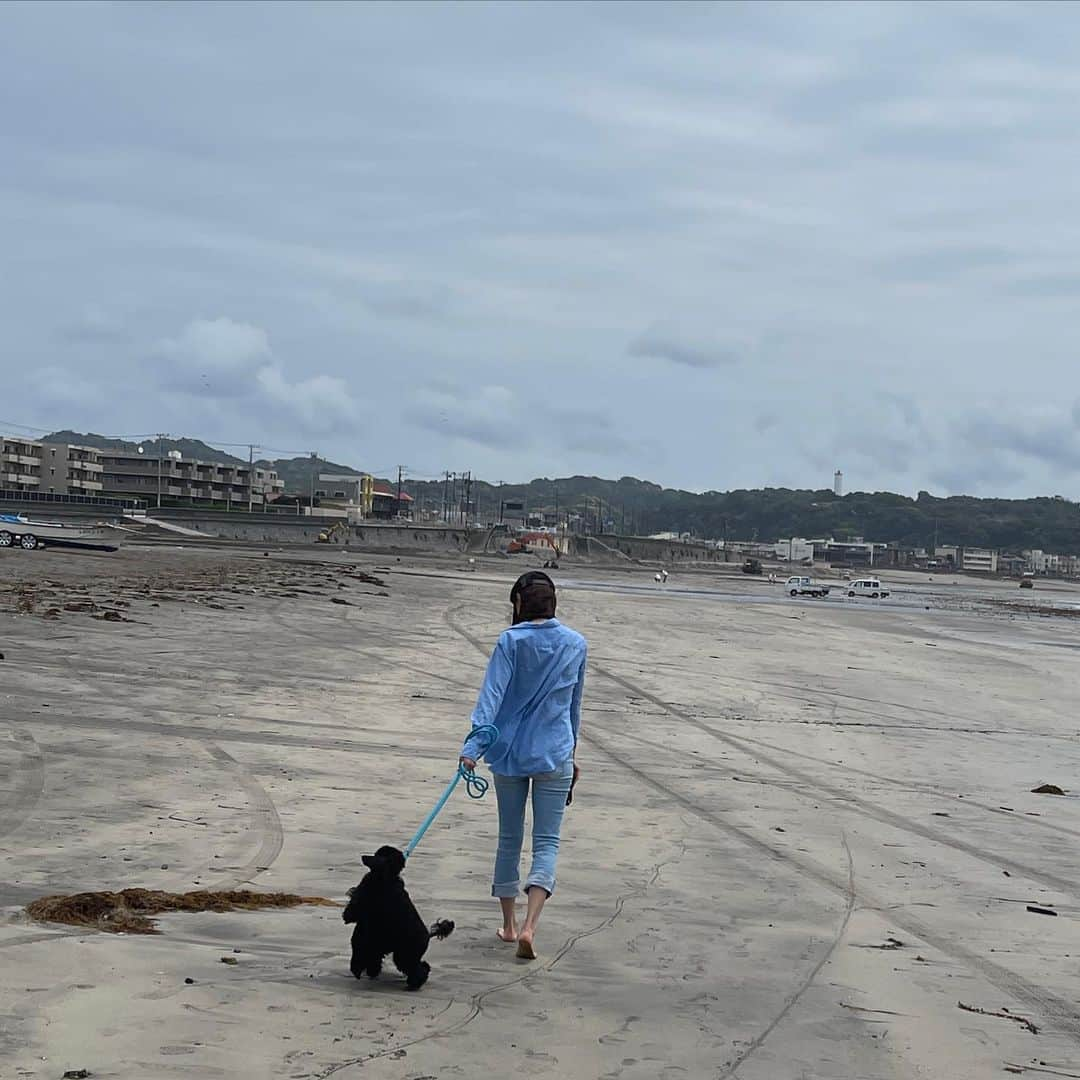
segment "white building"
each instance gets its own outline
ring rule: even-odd
[[[985,549],[964,547],[962,551],[962,570],[970,572],[997,573],[998,552]]]
[[[777,559],[795,562],[801,562],[805,560],[813,560],[814,552],[814,541],[801,538],[793,538],[778,540],[772,548]]]
[[[1058,573],[1059,556],[1045,552],[1040,549],[1033,549],[1024,553],[1028,570],[1036,574],[1046,575]]]

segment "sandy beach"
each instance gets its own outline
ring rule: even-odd
[[[372,1077],[417,1080],[529,1074],[614,1080],[884,1080],[1080,1076],[1080,895],[1077,757],[1080,620],[1024,606],[1080,604],[1080,590],[885,575],[895,591],[888,601],[790,600],[777,586],[729,572],[676,573],[660,588],[649,571],[563,565],[559,615],[590,639],[579,787],[566,822],[558,888],[541,922],[536,963],[519,962],[496,938],[497,908],[489,893],[496,804],[456,794],[408,864],[406,883],[424,918],[454,918],[455,935],[431,946],[432,980],[412,995],[394,971],[364,983],[348,974],[348,931],[335,907],[163,916],[158,936],[120,935],[33,922],[22,908],[41,895],[139,886],[174,891],[252,887],[343,899],[362,874],[360,856],[383,843],[404,844],[450,778],[490,647],[507,620],[509,584],[525,564],[301,551],[161,547],[102,554],[0,552],[0,1077],[56,1077],[83,1068],[95,1077]],[[1032,794],[1041,783],[1060,784],[1066,796]]]

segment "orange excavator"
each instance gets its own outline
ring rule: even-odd
[[[561,553],[555,539],[551,534],[544,532],[527,532],[511,539],[506,547],[507,554],[516,554],[525,552],[540,553],[535,549],[546,547],[550,548],[552,553],[552,561],[557,560]]]

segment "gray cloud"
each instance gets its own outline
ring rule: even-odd
[[[1041,299],[1055,301],[1064,298],[1074,298],[1080,294],[1080,271],[1065,270],[1032,273],[1017,277],[1007,285],[1006,290],[1014,295],[1032,299]]]
[[[938,246],[891,256],[878,262],[875,270],[883,279],[907,282],[924,282],[1004,266],[1015,260],[1015,253],[997,245],[976,244],[951,248]]]
[[[976,413],[962,425],[961,432],[967,443],[977,449],[998,452],[1006,451],[1051,467],[1064,474],[1080,472],[1080,401],[1069,412],[1056,409],[1041,410],[1037,413],[1024,416]]]
[[[760,5],[430,5],[334,5],[319,19],[303,6],[202,5],[195,8],[68,5],[61,35],[48,5],[8,5],[0,45],[0,114],[5,166],[0,198],[4,411],[14,423],[126,433],[160,430],[320,453],[357,464],[405,460],[419,474],[454,469],[503,480],[563,472],[634,474],[678,487],[828,486],[837,466],[851,488],[1076,494],[1077,452],[1061,389],[1074,387],[1076,260],[1075,108],[1080,17],[1035,18],[1021,5]]]
[[[127,342],[130,338],[129,332],[120,319],[97,307],[88,306],[81,311],[78,316],[60,327],[58,333],[62,340],[77,344],[118,344]]]
[[[654,324],[629,344],[627,351],[630,356],[664,360],[676,365],[698,369],[715,368],[736,363],[740,357],[733,348],[708,341],[692,339],[671,325],[665,324]]]

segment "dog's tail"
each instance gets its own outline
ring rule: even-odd
[[[432,925],[428,931],[430,938],[444,939],[452,933],[455,927],[455,923],[451,920],[439,920]]]

